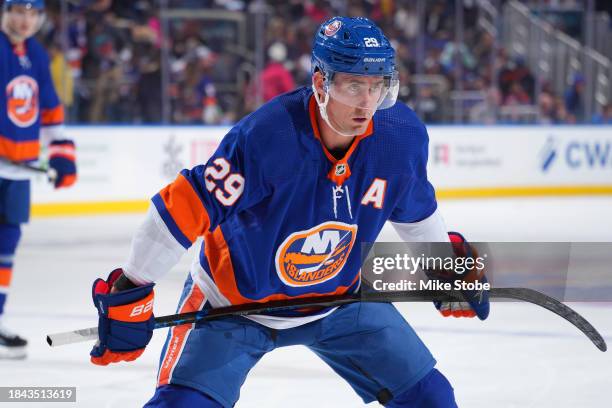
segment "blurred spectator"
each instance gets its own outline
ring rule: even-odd
[[[556,119],[555,123],[560,124],[566,123],[571,124],[576,122],[575,120],[576,118],[568,113],[563,98],[559,97],[555,97],[555,119]]]
[[[437,0],[433,2],[433,4],[427,14],[425,22],[425,29],[428,35],[432,35],[438,32],[447,28],[450,23],[452,19],[451,10],[446,6],[445,1]]]
[[[59,46],[52,41],[47,48],[50,60],[50,70],[55,89],[60,99],[66,110],[69,110],[73,104],[74,100],[74,87],[72,74],[70,71],[69,66]]]
[[[323,0],[315,0],[313,1],[309,1],[305,3],[304,11],[306,16],[310,18],[313,22],[317,23],[321,23],[331,16],[327,11],[326,2]]]
[[[155,14],[151,5],[145,1],[137,1],[133,11],[135,15],[133,25],[131,25],[131,37],[135,43],[145,43],[154,45],[158,49],[161,44],[161,25],[158,18]]]
[[[478,37],[476,44],[472,50],[472,54],[476,60],[476,64],[480,67],[488,67],[490,64],[493,51],[494,44],[495,38],[488,32],[482,32]]]
[[[602,112],[594,115],[592,119],[592,123],[597,124],[612,124],[612,102],[609,103],[603,107]]]
[[[162,105],[161,80],[161,72],[159,51],[154,44],[154,38],[149,38],[147,42],[141,42],[136,49],[136,53],[135,58],[137,65],[136,67],[139,73],[137,87],[137,98],[141,121],[147,123],[158,123],[162,121],[161,109]]]
[[[510,88],[507,92],[503,99],[503,105],[527,105],[531,103],[531,99],[519,81],[514,81],[510,84]]]
[[[494,124],[497,119],[497,108],[500,104],[501,97],[499,89],[496,87],[490,87],[486,92],[484,100],[474,105],[469,112],[469,118],[471,123],[488,124]]]
[[[411,40],[415,39],[417,37],[419,30],[419,24],[418,15],[416,12],[414,5],[401,5],[395,13],[393,19],[395,27],[403,31],[403,33],[406,39]]]
[[[199,64],[201,72],[201,76],[197,86],[198,96],[202,104],[202,114],[201,118],[203,123],[208,124],[219,124],[223,119],[223,113],[218,103],[217,96],[217,92],[211,72],[216,60],[216,56],[209,50],[205,47],[201,47],[198,54],[199,58]]]
[[[506,103],[508,97],[511,92],[515,94],[509,99],[513,102],[517,101],[517,96],[520,101],[528,104],[533,101],[535,84],[535,80],[529,69],[526,65],[523,57],[517,56],[511,59],[502,52],[502,61],[506,61],[503,66],[499,75],[499,85],[502,95],[502,100]],[[522,91],[520,97],[518,93],[519,88],[516,86],[516,82]],[[527,99],[524,98],[523,92],[527,95]]]
[[[467,48],[465,44],[460,44],[456,42],[452,42],[448,41],[444,47],[439,59],[440,63],[446,72],[451,73],[456,69],[457,59],[462,66],[462,67],[468,70],[473,70],[476,66],[476,61],[473,56]]]
[[[286,46],[280,42],[274,42],[268,49],[269,62],[263,70],[261,77],[261,82],[263,89],[263,99],[265,103],[278,95],[295,89],[295,83],[291,74],[283,64],[285,62],[287,54]]]
[[[528,112],[533,121],[533,111],[538,112],[542,124],[584,121],[584,86],[575,81],[566,94],[557,95],[543,88],[536,96],[535,79],[524,58],[518,55],[508,56],[491,31],[484,30],[480,3],[475,0],[462,1],[464,41],[455,41],[455,9],[457,2],[453,0],[435,0],[423,2],[425,16],[421,19],[417,12],[417,2],[404,0],[265,0],[265,36],[254,38],[256,0],[168,0],[167,7],[198,11],[193,18],[169,18],[163,25],[158,11],[161,4],[155,0],[90,0],[68,3],[68,18],[64,22],[60,16],[60,0],[47,0],[49,4],[47,23],[41,32],[45,42],[55,44],[50,49],[55,72],[66,71],[66,62],[71,68],[72,76],[57,88],[69,89],[73,80],[74,90],[62,95],[68,108],[70,95],[74,97],[71,118],[83,122],[161,122],[162,118],[162,98],[166,97],[171,123],[216,124],[236,121],[257,106],[256,81],[262,88],[262,101],[310,82],[310,51],[314,31],[323,20],[338,14],[363,15],[372,18],[387,33],[397,51],[396,63],[401,80],[399,100],[412,106],[430,123],[447,122],[454,118],[454,101],[459,100],[468,119],[480,123],[491,123],[504,111],[504,118],[523,120],[514,112]],[[261,73],[256,72],[254,51],[257,40],[267,45],[267,62]],[[216,9],[235,14],[236,19],[213,19],[204,17],[200,11]],[[546,1],[549,6],[557,7],[561,0]],[[64,43],[67,49],[61,54],[56,46]],[[241,41],[241,29],[246,30],[245,41]],[[603,121],[608,111],[604,109],[600,115]],[[162,39],[162,26],[168,30]],[[425,54],[419,57],[421,43]],[[163,55],[168,55],[168,61],[162,62]]]
[[[547,92],[542,92],[539,97],[539,122],[542,124],[553,124],[557,122],[557,113],[555,107],[555,100],[553,95]]]
[[[582,122],[585,120],[584,97],[584,93],[585,81],[583,75],[579,73],[576,73],[573,78],[571,87],[565,92],[564,97],[565,107],[569,115],[572,122]]]
[[[426,123],[434,123],[442,121],[442,104],[440,99],[435,94],[433,90],[430,86],[421,86],[419,92],[419,94],[414,103],[414,107],[421,117],[422,120]]]

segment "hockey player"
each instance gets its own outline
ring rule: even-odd
[[[360,242],[374,242],[385,222],[390,220],[405,241],[450,241],[426,173],[428,138],[425,127],[407,106],[396,101],[399,86],[394,61],[396,53],[379,28],[368,19],[337,17],[324,23],[315,34],[312,57],[312,88],[302,88],[277,97],[232,127],[208,163],[181,172],[175,181],[155,195],[145,221],[135,235],[127,264],[93,284],[93,299],[99,315],[99,340],[91,352],[91,362],[101,365],[138,358],[152,335],[154,282],[167,272],[199,236],[204,240],[187,279],[178,306],[178,313],[238,304],[354,292],[360,290]],[[245,317],[234,317],[171,328],[162,352],[155,393],[146,407],[233,407],[239,397],[239,390],[248,373],[263,355],[279,346],[305,345],[347,381],[366,403],[377,400],[387,407],[456,407],[451,383],[437,370],[431,353],[392,304],[361,303],[334,308],[301,310]],[[469,304],[435,304],[446,315],[487,317],[489,309],[487,294],[479,298],[466,293]],[[464,239],[453,233],[459,248]]]
[[[56,170],[55,188],[67,187],[73,184],[76,178],[75,155],[74,143],[63,136],[62,126],[64,118],[63,108],[56,94],[50,74],[48,56],[40,44],[32,37],[40,27],[44,18],[44,0],[5,0],[3,4],[0,37],[0,255],[0,358],[23,358],[26,354],[26,340],[6,329],[1,319],[10,283],[15,253],[21,233],[20,225],[28,221],[30,204],[30,172],[19,164],[34,162],[38,159],[41,138],[49,141],[49,166]]]

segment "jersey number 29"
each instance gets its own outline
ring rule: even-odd
[[[245,180],[243,176],[238,173],[230,173],[230,164],[225,158],[218,158],[213,161],[213,165],[206,168],[204,172],[204,179],[207,190],[212,194],[213,192],[218,201],[227,206],[232,206],[243,193]],[[216,181],[224,181],[223,188],[217,186]]]

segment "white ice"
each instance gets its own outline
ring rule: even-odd
[[[120,264],[126,258],[132,232],[141,220],[142,215],[35,219],[24,230],[24,237],[17,256],[12,288],[7,307],[7,324],[30,340],[29,357],[24,361],[0,361],[0,386],[77,386],[77,403],[53,404],[49,406],[86,407],[139,407],[153,394],[159,353],[166,334],[165,330],[157,331],[143,356],[135,362],[103,367],[90,364],[88,355],[91,344],[84,343],[52,348],[45,343],[45,334],[93,326],[97,323],[90,296],[90,283]],[[485,407],[609,407],[612,378],[612,353],[601,353],[575,328],[554,314],[531,305],[515,303],[494,303],[490,318],[485,322],[440,317],[431,304],[407,304],[397,305],[438,359],[438,368],[452,381],[459,406],[472,408]],[[439,204],[449,227],[462,232],[473,241],[612,241],[612,198],[608,197],[580,198],[512,199],[445,201]],[[252,371],[243,387],[238,407],[358,407],[365,406],[347,384],[305,348],[291,347],[270,352]],[[187,256],[158,284],[155,310],[157,315],[173,313],[191,257]],[[612,342],[612,304],[572,303],[573,307],[596,326],[608,342]],[[395,240],[394,232],[386,227],[380,240]],[[15,407],[42,406],[38,404],[19,403]]]

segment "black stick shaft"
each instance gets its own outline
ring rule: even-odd
[[[424,291],[380,292],[374,291],[358,294],[337,295],[274,301],[266,303],[253,303],[157,317],[155,321],[155,329],[185,324],[191,324],[231,316],[242,316],[275,312],[302,308],[321,307],[335,307],[356,302],[382,302],[386,303],[397,302],[457,301],[462,301],[463,297],[459,291]],[[491,299],[499,298],[512,299],[529,302],[544,308],[562,317],[576,327],[589,338],[599,350],[606,351],[607,347],[606,342],[600,334],[586,319],[569,307],[557,300],[535,290],[524,288],[493,288],[488,291]],[[98,339],[97,327],[90,328],[48,335],[46,340],[50,346],[56,346],[89,340]]]

